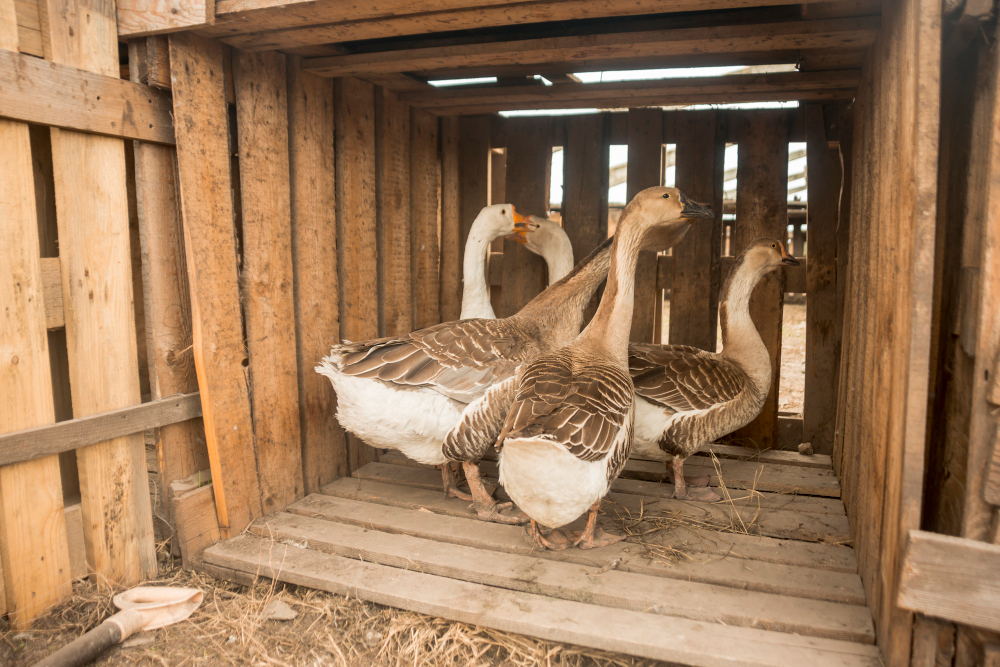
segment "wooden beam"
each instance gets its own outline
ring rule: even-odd
[[[515,2],[508,0],[446,0],[430,11],[400,0],[371,4],[346,5],[335,0],[299,0],[292,2],[265,0],[220,0],[214,25],[205,29],[203,33],[224,38],[226,42],[242,48],[264,49],[294,49],[322,44],[469,29],[593,18],[646,15],[664,12],[706,11],[738,7],[798,4],[785,0],[682,0],[666,5],[656,0],[636,0],[627,4],[605,0],[549,0],[531,3]]]
[[[48,330],[58,329],[65,326],[65,316],[63,302],[60,261],[58,257],[44,257],[40,259],[43,296],[44,297],[46,326]]]
[[[331,481],[347,474],[347,455],[345,434],[336,418],[336,396],[330,382],[313,370],[340,334],[339,301],[333,296],[339,293],[336,211],[334,89],[334,82],[302,72],[295,57],[289,57],[287,65],[291,226],[300,414],[301,425],[303,482],[305,493],[314,493]]]
[[[38,427],[7,433],[0,435],[0,465],[7,465],[72,450],[155,428],[178,423],[199,417],[202,412],[200,394],[196,393],[167,397],[140,404]]]
[[[482,208],[489,205],[490,162],[491,158],[490,145],[490,118],[486,116],[459,118],[459,127],[458,156],[460,244],[461,252],[460,261],[464,261],[464,250],[472,225]],[[464,274],[460,273],[460,279],[465,280]]]
[[[110,75],[17,53],[9,50],[0,51],[0,117],[84,132],[168,144],[175,143],[171,101],[169,94],[119,78],[118,74]]]
[[[74,416],[81,417],[141,403],[131,271],[131,246],[124,146],[121,139],[52,128],[51,137],[68,354]],[[156,562],[146,460],[141,436],[128,435],[77,450],[87,558],[101,587],[132,585],[156,575]],[[55,0],[40,3],[46,56],[53,62],[113,78],[120,75],[114,16],[98,12],[79,12]]]
[[[175,520],[183,567],[192,568],[201,562],[202,552],[221,538],[221,532],[218,522],[210,470],[204,470],[183,479],[174,481],[168,489],[167,494]]]
[[[670,301],[669,344],[690,345],[715,352],[717,341],[718,303],[721,284],[720,267],[722,240],[722,209],[724,156],[725,145],[719,138],[716,113],[710,110],[697,115],[683,114],[677,115],[676,185],[686,196],[712,206],[716,217],[696,221],[685,237],[673,250]]]
[[[837,380],[836,351],[840,342],[836,339],[837,285],[837,232],[841,183],[841,169],[839,151],[828,147],[823,120],[823,107],[809,104],[806,109],[808,136],[808,158],[807,163],[809,191],[808,223],[809,261],[807,275],[808,282],[806,308],[805,393],[803,407],[803,439],[811,443],[817,453],[832,454],[837,402],[836,395]]]
[[[663,172],[661,164],[663,125],[662,111],[658,109],[633,109],[628,111],[628,170],[626,199],[630,201],[642,190],[662,184]],[[662,291],[656,287],[656,252],[642,251],[637,262],[635,277],[635,306],[633,312],[630,340],[634,342],[659,343],[660,321],[662,306]]]
[[[564,83],[544,87],[526,86],[438,89],[426,92],[401,94],[399,99],[414,106],[426,108],[440,114],[466,114],[518,109],[585,108],[593,107],[610,108],[649,106],[664,106],[740,102],[803,100],[835,100],[852,98],[860,76],[857,70],[815,72],[789,72],[649,81],[578,84]]]
[[[548,212],[553,122],[550,117],[514,118],[506,120],[507,144],[506,165],[513,167],[505,170],[505,198],[522,216],[531,214],[547,217]],[[545,288],[546,265],[541,257],[532,253],[518,243],[506,240],[502,243],[504,256],[501,312],[496,313],[498,317],[506,317],[514,314]]]
[[[239,164],[243,238],[242,299],[246,323],[252,410],[263,513],[278,511],[303,495],[298,394],[298,375],[295,330],[287,324],[295,321],[291,237],[286,62],[282,54],[239,51],[234,53],[234,76],[239,145]]]
[[[441,170],[442,176],[441,199],[441,266],[440,297],[442,322],[456,320],[460,317],[462,296],[462,281],[461,260],[464,248],[460,212],[460,138],[459,119],[454,117],[441,119]]]
[[[785,238],[787,222],[787,179],[788,149],[787,126],[776,116],[750,114],[742,125],[739,145],[737,215],[734,255],[738,255],[757,237]],[[771,381],[768,395],[760,415],[752,422],[733,434],[737,440],[747,440],[762,449],[775,447],[777,433],[777,397],[780,374],[781,332],[783,296],[783,273],[776,272],[770,274],[758,284],[751,299],[750,312],[770,357]]]
[[[811,21],[793,21],[778,23],[747,23],[666,30],[633,31],[607,34],[592,34],[404,49],[306,59],[302,64],[306,69],[327,76],[363,76],[373,74],[420,72],[424,74],[459,68],[470,76],[490,75],[499,66],[564,64],[568,67],[585,69],[598,60],[605,67],[617,60],[632,60],[638,58],[667,58],[697,51],[699,55],[807,48],[865,48],[873,42],[879,27],[879,16]]]
[[[915,530],[910,530],[904,550],[898,596],[899,607],[948,621],[1000,632],[1000,582],[996,575],[1000,568],[1000,546],[972,540]]]
[[[439,239],[441,174],[439,152],[439,122],[437,118],[421,110],[410,109],[410,184],[411,258],[414,327],[420,328],[441,322],[440,308]]]
[[[215,0],[116,0],[118,35],[123,38],[137,37],[151,34],[173,32],[206,25],[214,22]]]
[[[222,46],[187,33],[169,37],[173,96],[178,124],[177,160],[187,268],[191,294],[194,358],[202,399],[206,437],[221,535],[226,538],[237,534],[262,513],[249,398],[244,364],[247,360],[240,309],[227,114]]]

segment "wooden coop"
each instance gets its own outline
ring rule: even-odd
[[[354,4],[335,0],[0,0],[0,611],[20,628],[71,593],[73,579],[89,576],[112,588],[156,576],[158,540],[192,567],[241,582],[264,576],[489,627],[690,665],[998,665],[1000,620],[1000,367],[1000,104],[993,4],[988,0],[704,0],[611,2],[607,0],[441,0],[421,6],[397,0]],[[724,492],[722,504],[674,501],[661,463],[632,459],[612,489],[604,520],[635,529],[636,539],[593,552],[532,553],[517,527],[479,523],[464,503],[441,497],[438,473],[344,435],[335,418],[336,396],[313,367],[337,339],[364,340],[458,318],[463,248],[472,219],[487,203],[512,203],[521,213],[548,214],[554,148],[561,147],[563,183],[559,217],[580,259],[609,235],[609,151],[627,145],[626,196],[664,182],[668,145],[676,187],[716,210],[669,253],[648,253],[639,263],[632,340],[716,347],[719,289],[739,249],[759,235],[787,239],[804,260],[758,286],[751,308],[773,361],[773,389],[758,420],[689,462]],[[512,314],[545,286],[545,262],[513,242],[491,251],[487,275],[498,316]],[[807,298],[802,415],[778,412],[783,298],[789,292]],[[725,76],[586,82],[573,73],[705,66],[743,67]],[[788,204],[789,143],[805,144],[809,203]],[[725,150],[737,145],[736,200],[724,199]],[[580,115],[517,115],[499,111],[589,109]],[[730,108],[757,102],[798,102],[773,108]],[[427,81],[490,78],[441,88]]]

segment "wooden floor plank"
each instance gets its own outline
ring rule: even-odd
[[[728,587],[612,570],[608,571],[524,555],[494,551],[350,525],[308,516],[276,513],[257,521],[250,530],[258,536],[355,559],[506,589],[533,593],[620,609],[629,609],[734,626],[749,627],[873,644],[874,630],[870,615],[864,607],[735,589]]]
[[[254,573],[339,594],[355,595],[378,603],[400,607],[453,620],[603,649],[685,664],[710,667],[725,665],[780,665],[821,667],[825,665],[878,665],[877,649],[861,644],[746,628],[736,628],[626,610],[609,614],[606,608],[526,593],[507,591],[422,573],[352,560],[310,550],[244,536],[217,544],[205,552],[206,561],[214,565]]]
[[[822,556],[817,557],[815,567],[792,565],[740,557],[746,554],[768,557],[764,548],[754,546],[750,536],[680,530],[647,538],[650,545],[662,545],[684,551],[691,559],[659,560],[659,552],[647,552],[643,545],[628,542],[593,551],[574,549],[558,552],[547,552],[540,557],[588,565],[609,566],[616,561],[619,570],[657,575],[760,591],[853,604],[864,604],[864,594],[858,576],[853,573],[821,570]],[[370,528],[403,533],[436,540],[513,553],[531,553],[531,548],[523,539],[523,528],[481,522],[462,504],[443,499],[439,493],[375,483],[344,479],[327,486],[323,495],[312,495],[290,506],[289,512],[320,516]],[[805,552],[798,552],[799,543],[788,542],[788,548],[775,548],[769,558],[803,561]],[[601,523],[610,529],[616,527],[602,517]],[[349,499],[359,504],[344,503]]]
[[[731,458],[806,467],[832,469],[832,461],[829,455],[820,454],[805,456],[792,451],[774,450],[766,450],[760,451],[732,445],[712,444],[704,451],[698,453],[698,455],[708,456],[710,451],[720,458]]]

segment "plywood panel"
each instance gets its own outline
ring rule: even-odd
[[[295,321],[291,237],[286,62],[282,54],[235,51],[234,67],[239,145],[243,243],[242,291],[246,320],[254,430],[263,512],[278,511],[303,495],[298,390],[298,373],[295,331],[287,324]]]
[[[347,455],[345,434],[336,419],[336,396],[329,381],[315,372],[316,366],[340,335],[338,288],[337,224],[336,226],[334,82],[300,71],[296,57],[290,57],[287,62],[291,232],[295,305],[303,478],[305,493],[315,492],[325,484],[347,473]]]
[[[410,206],[410,112],[407,106],[398,102],[392,92],[377,87],[375,92],[376,204],[378,246],[379,252],[379,336],[401,335],[413,330],[413,319],[411,291]]]
[[[505,170],[505,203],[513,205],[519,214],[548,217],[552,135],[552,119],[548,117],[512,118],[506,120],[506,163],[510,168]],[[504,264],[501,305],[498,318],[513,315],[544,289],[547,283],[545,261],[516,242],[504,241]]]
[[[224,538],[236,534],[262,513],[245,364],[247,360],[240,315],[235,232],[222,46],[189,34],[170,36],[170,52],[174,106],[179,128],[177,150],[179,185],[188,276],[191,293],[194,362],[202,396],[203,414],[220,532]]]
[[[79,417],[140,403],[140,396],[133,300],[125,153],[123,140],[53,128],[52,145],[66,328],[74,416]],[[152,519],[142,435],[131,435],[77,450],[87,559],[101,585],[131,585],[156,574]],[[109,76],[119,77],[117,34],[114,16],[93,12],[78,12],[77,7],[53,1],[40,4],[46,55],[50,61]]]
[[[628,141],[627,201],[629,201],[642,190],[662,184],[663,174],[661,162],[663,125],[663,112],[658,109],[628,109]],[[655,277],[656,273],[656,252],[642,251],[636,264],[635,285],[635,306],[633,312],[630,340],[636,342],[659,343],[660,316],[662,309],[662,290],[657,289]]]
[[[749,114],[740,126],[737,177],[738,188],[734,255],[738,255],[757,237],[768,237],[780,240],[785,239],[787,220],[787,177],[788,151],[787,126],[780,117],[765,113]],[[752,296],[750,306],[751,316],[770,355],[772,373],[770,391],[760,415],[750,424],[735,432],[734,437],[761,448],[775,447],[777,431],[777,391],[779,386],[783,292],[783,273],[774,271],[759,283]]]
[[[711,205],[715,214],[714,219],[698,219],[672,252],[669,333],[669,344],[690,345],[715,352],[717,338],[718,302],[721,283],[720,262],[722,247],[722,210],[724,155],[725,147],[719,136],[715,111],[707,110],[696,114],[679,112],[676,118],[677,129],[675,185],[687,196],[697,201]]]
[[[439,126],[437,118],[421,110],[412,109],[410,117],[410,182],[411,258],[414,327],[421,328],[441,321],[440,306],[439,244],[441,171],[439,149]]]

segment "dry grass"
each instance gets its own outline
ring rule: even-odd
[[[137,635],[124,646],[113,649],[94,664],[184,667],[197,665],[346,667],[355,665],[442,667],[471,665],[639,667],[661,663],[545,641],[399,610],[333,594],[262,580],[253,586],[239,586],[198,573],[181,570],[174,563],[155,584],[198,587],[206,592],[204,603],[190,619],[170,627]],[[28,666],[102,622],[114,612],[110,592],[100,592],[88,582],[77,583],[75,596],[39,620],[29,633],[16,633],[0,620],[0,665],[15,667]],[[267,620],[262,615],[265,606],[277,597],[299,614],[291,621]]]

